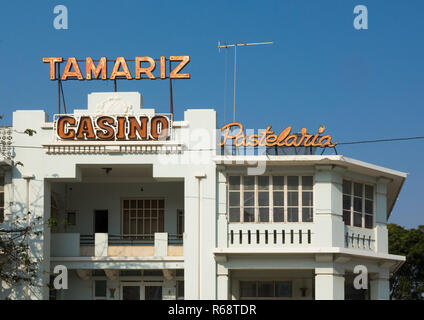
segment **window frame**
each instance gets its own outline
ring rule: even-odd
[[[345,226],[370,230],[375,228],[376,204],[376,185],[372,183],[360,181],[353,179],[347,178],[343,178],[342,183],[342,215]],[[354,188],[355,184],[359,184],[362,186],[361,203],[362,210],[361,211],[361,226],[356,226],[354,223],[354,216],[355,212],[359,212],[354,210],[354,204],[355,192]],[[348,211],[344,207],[343,200],[344,196],[350,196],[350,222],[348,225],[344,219],[344,211]],[[366,200],[372,200],[372,214],[367,213],[365,210],[365,204]],[[372,193],[373,199],[366,198],[366,186],[369,186],[373,188]],[[343,186],[345,181],[350,183],[350,195],[344,193]],[[366,227],[365,216],[372,216],[372,227]]]
[[[239,286],[240,290],[239,297],[240,300],[252,300],[250,299],[259,300],[289,300],[294,298],[294,292],[293,281],[291,280],[250,280],[246,280],[242,279],[244,280],[239,280]],[[285,297],[277,297],[276,294],[276,285],[278,282],[287,283],[291,284],[290,285],[290,295]],[[255,283],[256,296],[242,296],[242,289],[241,291],[242,282],[251,282]],[[273,288],[273,295],[271,296],[259,296],[259,284],[262,283],[266,283],[268,282],[272,282]]]
[[[253,176],[232,174],[228,174],[227,179],[227,215],[229,223],[310,223],[314,223],[314,189],[315,177],[313,174],[305,175],[285,175],[281,174],[271,175],[257,175]],[[245,192],[254,192],[254,221],[244,221],[245,196]],[[268,177],[268,187],[267,192],[269,193],[268,206],[259,205],[259,194],[260,190],[258,181],[259,177]],[[288,190],[288,177],[298,177],[298,185],[297,190]],[[297,192],[297,206],[288,206],[288,192]],[[303,206],[303,192],[312,192],[312,206]],[[254,186],[253,190],[244,190],[244,183],[245,177],[254,177]],[[259,221],[259,209],[268,207],[269,211],[268,221]],[[274,208],[283,208],[284,214],[283,221],[274,221]],[[298,208],[297,218],[298,217],[297,221],[288,221],[288,208]],[[283,192],[283,205],[274,206],[274,192]],[[230,177],[238,177],[240,180],[240,184],[238,190],[230,189]],[[303,190],[303,177],[312,177],[312,190]],[[230,193],[239,193],[239,206],[230,206]],[[312,221],[303,221],[303,208],[307,208],[312,210]],[[283,189],[274,189],[274,177],[283,177]],[[230,211],[237,208],[239,209],[239,221],[230,221]],[[252,208],[252,206],[247,206],[247,208]]]
[[[145,234],[145,227],[143,224],[143,233],[141,234],[138,233],[138,224],[139,220],[146,220],[150,220],[150,231],[149,235],[154,237],[154,233],[158,232],[165,232],[165,227],[166,205],[166,199],[163,197],[122,197],[121,200],[121,235],[128,237],[133,236],[134,239],[144,239],[143,234],[147,237],[147,234]],[[145,219],[144,212],[145,207],[143,203],[143,217],[141,218],[139,217],[137,211],[139,210],[137,202],[137,208],[132,210],[136,210],[136,217],[131,217],[131,201],[135,201],[133,200],[137,201],[141,200],[142,201],[148,200],[150,201],[154,200],[159,201],[163,201],[164,203],[163,208],[159,208],[159,203],[156,209],[158,211],[157,216],[157,231],[151,233],[152,227],[151,216],[150,214],[150,219]],[[128,227],[130,233],[124,233],[124,211],[129,210],[129,222]],[[135,219],[136,223],[136,233],[131,233],[131,219]],[[124,208],[124,201],[128,200],[130,203],[130,208]],[[160,223],[160,218],[159,209],[162,209],[163,213],[162,221],[162,225]],[[152,207],[150,204],[150,210]],[[162,231],[160,229],[162,226]]]

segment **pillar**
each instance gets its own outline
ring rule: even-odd
[[[229,292],[229,272],[227,268],[221,264],[217,264],[217,299],[220,300],[228,300]]]
[[[371,300],[389,300],[390,298],[390,293],[389,274],[388,270],[382,270],[378,273],[370,276],[370,296]]]
[[[315,268],[315,300],[344,300],[344,285],[345,287],[344,271],[340,271],[333,267],[327,268]]]

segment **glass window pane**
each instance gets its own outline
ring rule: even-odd
[[[273,211],[273,221],[276,222],[284,222],[284,208],[274,208]]]
[[[297,176],[288,176],[287,179],[288,186],[288,190],[298,190],[299,181],[299,177]]]
[[[302,211],[302,222],[313,222],[313,209],[311,208],[303,208]]]
[[[261,190],[268,190],[269,188],[269,177],[267,176],[258,176],[258,189]]]
[[[256,297],[256,282],[254,281],[241,281],[240,284],[240,296],[243,297]]]
[[[354,211],[361,212],[362,212],[362,198],[360,198],[354,197]]]
[[[286,281],[282,282],[279,281],[275,282],[275,297],[292,297],[292,284],[290,281]]]
[[[163,209],[165,207],[164,204],[164,200],[159,200],[158,203],[158,208]]]
[[[354,195],[358,197],[362,197],[362,195],[363,185],[359,183],[354,183]]]
[[[143,234],[144,231],[143,226],[143,219],[139,219],[138,221],[137,228],[137,234]],[[148,220],[147,223],[149,223]]]
[[[365,228],[373,228],[373,216],[371,215],[365,215]]]
[[[269,222],[269,208],[260,208],[259,211],[259,222]]]
[[[229,205],[232,206],[240,206],[240,193],[238,192],[230,192],[229,195]]]
[[[254,192],[244,192],[244,206],[253,206],[255,205],[254,196]]]
[[[230,176],[229,179],[229,189],[232,190],[239,190],[240,188],[240,176]]]
[[[287,215],[288,213],[287,220],[289,222],[297,222],[299,221],[298,216],[298,208],[288,208],[288,210]]]
[[[298,192],[288,192],[288,206],[298,206]]]
[[[259,192],[258,194],[258,198],[259,206],[269,206],[269,192]]]
[[[345,225],[350,225],[351,223],[350,219],[351,215],[350,211],[344,210],[343,211],[343,220],[345,223]]]
[[[352,183],[351,181],[343,180],[343,193],[346,194],[350,195],[352,192],[351,187]]]
[[[132,209],[136,208],[136,200],[130,200],[130,206]]]
[[[373,201],[369,200],[365,200],[365,212],[371,214],[373,213]]]
[[[129,200],[124,200],[123,202],[123,206],[125,209],[129,208]]]
[[[244,190],[254,190],[254,176],[245,176],[243,177],[244,185]]]
[[[262,282],[262,281],[258,283],[258,297],[273,297],[274,295],[274,282],[271,281],[267,282]]]
[[[343,209],[346,210],[350,210],[351,206],[351,196],[349,195],[343,195]]]
[[[313,188],[313,177],[311,176],[303,176],[302,179],[302,189],[305,190],[312,190]]]
[[[283,190],[284,186],[284,177],[282,176],[273,176],[273,190]]]
[[[354,226],[358,227],[362,227],[362,214],[360,213],[354,212]]]
[[[302,206],[313,206],[313,196],[312,198],[313,193],[311,192],[302,192]]]
[[[130,233],[129,230],[129,213],[124,211],[123,222],[123,232],[124,234],[128,234]]]
[[[95,280],[95,297],[106,297],[107,285],[107,281],[105,280]]]
[[[373,199],[373,187],[369,185],[365,185],[365,197],[369,199]]]
[[[229,221],[232,222],[240,222],[240,208],[230,208],[229,211]]]
[[[273,205],[276,206],[283,206],[284,204],[284,192],[273,192]]]
[[[184,298],[184,282],[183,280],[179,280],[178,282],[177,280],[177,297],[180,298]]]
[[[244,222],[253,222],[255,221],[254,212],[254,208],[244,208]]]
[[[137,233],[136,226],[136,219],[131,219],[130,224],[130,234],[132,234],[133,235]]]

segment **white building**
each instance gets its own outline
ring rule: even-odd
[[[28,299],[239,299],[351,299],[356,298],[389,299],[389,276],[404,262],[404,257],[388,254],[387,221],[406,177],[404,173],[338,155],[221,155],[217,154],[216,112],[209,109],[187,109],[181,121],[169,121],[169,139],[152,141],[129,140],[73,140],[72,131],[87,138],[87,128],[75,129],[71,120],[64,124],[61,130],[70,136],[68,140],[58,137],[58,121],[50,121],[43,110],[20,110],[13,113],[13,128],[1,128],[2,148],[0,179],[1,211],[5,225],[15,216],[29,211],[31,220],[40,215],[45,223],[42,235],[31,240],[32,254],[44,258],[39,271],[38,286],[31,288],[2,286],[1,298]],[[88,98],[88,110],[74,110],[74,118],[110,116],[146,115],[151,122],[156,110],[143,108],[140,93],[91,93]],[[69,289],[49,292],[48,285],[56,265],[67,266]],[[354,290],[353,285],[353,271],[356,265],[367,266],[369,282],[368,290]],[[50,217],[59,222],[54,228],[46,226]],[[37,132],[32,136],[22,133],[29,128]]]

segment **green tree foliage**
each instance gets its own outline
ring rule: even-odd
[[[393,254],[406,256],[406,261],[399,270],[396,271],[390,280],[390,287],[391,291],[390,295],[391,299],[417,299],[424,300],[424,224],[415,229],[407,229],[395,224],[388,224],[389,242],[389,252]]]
[[[27,223],[25,218],[19,217],[11,225],[3,227],[3,224],[0,224],[0,280],[5,281],[10,287],[22,281],[33,286],[37,273],[37,267],[40,260],[31,256],[28,239],[34,237],[41,235],[41,231],[35,231],[40,224],[41,217],[37,217],[34,221]]]

